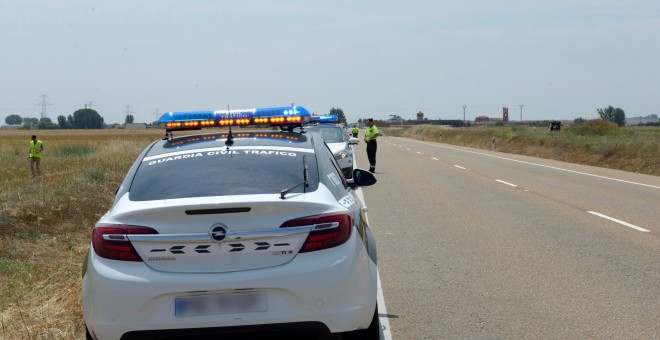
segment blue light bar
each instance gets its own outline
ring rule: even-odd
[[[294,126],[301,125],[307,123],[310,119],[311,115],[304,107],[296,106],[291,106],[287,107],[261,108],[238,110],[196,111],[172,112],[165,113],[159,118],[158,123],[164,125],[167,130],[195,130],[207,127],[243,126],[248,125]]]
[[[338,123],[339,121],[338,117],[335,115],[324,115],[320,116],[311,116],[310,121],[310,123]]]

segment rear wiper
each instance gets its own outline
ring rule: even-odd
[[[308,173],[308,166],[306,160],[306,156],[303,156],[303,163],[304,167],[303,176],[303,182],[299,183],[294,186],[287,189],[282,190],[281,192],[280,199],[285,199],[285,195],[289,193],[292,190],[302,185],[304,185],[303,190],[303,194],[304,192],[305,194],[306,190],[305,188],[309,186]]]

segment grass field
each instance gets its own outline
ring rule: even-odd
[[[535,128],[528,126],[489,126],[465,128],[451,128],[429,125],[421,125],[403,128],[389,128],[383,129],[388,136],[399,136],[477,148],[558,160],[568,162],[660,176],[660,127],[634,127],[618,128],[616,124],[595,119],[586,124],[564,128],[560,131],[549,131],[545,128]],[[494,137],[495,147],[491,146]]]
[[[89,241],[94,224],[113,202],[115,191],[135,158],[151,142],[165,135],[162,130],[129,131],[121,130],[100,130],[0,131],[0,339],[84,339],[84,328],[80,303],[81,264],[89,246]],[[491,138],[496,137],[496,150],[530,155],[639,172],[660,175],[660,129],[618,129],[606,128],[604,132],[565,129],[558,133],[523,128],[501,127],[461,129],[448,129],[435,126],[420,126],[406,129],[385,129],[387,136],[396,135],[481,148],[491,148]],[[32,133],[38,134],[45,147],[41,176],[31,179],[28,163],[28,141]]]

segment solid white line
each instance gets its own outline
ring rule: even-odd
[[[381,328],[380,331],[380,340],[392,340],[392,336],[390,330],[389,320],[385,303],[383,292],[381,285],[380,275],[378,273],[378,279],[377,283],[378,289],[377,297],[378,305],[379,320]],[[382,317],[379,315],[384,315]]]
[[[496,181],[502,183],[513,187],[517,187],[517,185],[510,183],[497,179]]]
[[[381,325],[380,334],[380,340],[393,340],[390,330],[389,320],[383,292],[381,282],[379,271],[377,269],[377,301],[379,317],[380,327]],[[363,206],[367,206],[363,195],[362,188],[358,188],[356,191],[356,194],[363,204]],[[365,212],[365,219],[369,225],[368,213]],[[354,159],[354,164],[357,168],[357,160]],[[384,315],[382,317],[379,315]]]
[[[626,222],[616,219],[600,213],[592,211],[586,211],[589,213],[609,220],[623,225],[643,232],[649,232],[649,230],[642,228]]]
[[[460,169],[466,170],[467,169],[463,167],[458,165],[454,165],[454,167],[456,167]]]
[[[604,179],[610,180],[653,188],[660,189],[660,186],[651,185],[637,182],[630,181],[609,177],[603,176],[582,172],[567,169],[551,166],[535,163],[518,160],[500,156],[492,155],[485,153],[460,149],[441,145],[422,142],[410,139],[405,139],[413,142],[418,143],[426,145],[449,149],[464,152],[482,155],[485,156],[507,160],[525,164],[548,168],[563,171]]]
[[[433,157],[430,158],[437,161],[440,159]]]

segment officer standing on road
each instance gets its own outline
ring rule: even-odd
[[[33,178],[38,175],[40,175],[40,161],[42,157],[42,153],[44,148],[42,140],[37,140],[37,135],[32,135],[29,143],[30,147],[29,154],[29,162],[32,175]],[[36,166],[36,173],[35,170],[35,164]]]
[[[373,118],[369,118],[367,121],[367,128],[365,133],[365,137],[366,149],[368,158],[370,166],[369,172],[375,173],[376,160],[377,144],[377,139],[380,135],[378,129],[373,122]]]
[[[352,130],[352,136],[356,138],[358,137],[359,129],[357,126],[358,125],[354,125],[353,129]]]

